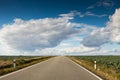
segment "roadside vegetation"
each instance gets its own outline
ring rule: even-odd
[[[70,57],[71,59],[79,64],[80,64],[89,70],[101,77],[105,80],[120,80],[120,56],[73,56],[75,57]],[[95,65],[94,61],[96,61],[97,68],[95,70],[94,65]]]
[[[32,56],[0,56],[0,76],[6,74],[20,69],[26,67],[40,62],[48,59],[52,57],[46,57]],[[17,60],[15,61],[16,65],[16,68],[13,67],[13,60]]]

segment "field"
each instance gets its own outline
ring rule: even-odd
[[[46,57],[32,56],[0,56],[0,76],[8,73],[22,68],[29,66],[34,64],[45,60],[51,57]],[[13,65],[14,61],[12,60],[15,60],[16,66],[14,69]]]
[[[75,56],[73,60],[87,68],[97,74],[102,77],[106,80],[120,80],[120,56]],[[94,69],[94,63],[95,65],[94,61],[96,61],[97,69]]]

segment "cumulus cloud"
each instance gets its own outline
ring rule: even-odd
[[[97,29],[92,31],[91,34],[90,34],[86,37],[84,38],[82,42],[85,46],[92,47],[98,47],[104,44],[109,42],[112,43],[120,43],[120,32],[119,34],[120,30],[120,15],[119,17],[120,13],[120,9],[116,9],[115,13],[111,16],[110,17],[110,21],[107,22],[107,26],[104,28]]]
[[[58,18],[49,18],[33,20],[27,20],[27,21],[20,19],[14,19],[14,23],[13,24],[9,24],[3,25],[3,27],[0,31],[0,36],[1,42],[2,44],[6,44],[6,45],[15,49],[22,50],[32,50],[32,51],[36,49],[41,49],[49,47],[53,47],[59,44],[62,40],[67,38],[72,35],[76,33],[77,33],[79,32],[75,29],[73,29],[74,26],[78,26],[78,24],[76,23],[72,23],[68,20],[70,19],[65,17],[60,17]]]
[[[111,33],[110,40],[113,42],[120,43],[120,8],[118,9],[116,9],[115,14],[114,13],[111,17],[110,15],[110,20],[107,24],[107,30],[108,28]]]
[[[99,30],[94,30],[91,34],[84,38],[82,42],[84,45],[85,46],[92,47],[96,47],[100,46],[105,43],[109,42],[109,35],[110,33],[106,31],[103,31],[106,29],[101,29]]]
[[[37,51],[43,49],[42,51],[48,50],[49,53],[53,53],[49,51],[52,47],[56,47],[62,41],[68,38],[73,37],[73,35],[79,34],[83,34],[88,35],[82,39],[78,38],[78,35],[76,39],[77,41],[78,39],[81,43],[81,39],[84,46],[77,47],[71,48],[60,49],[54,50],[52,51],[57,51],[57,50],[69,52],[88,52],[96,50],[97,48],[106,43],[112,42],[115,43],[120,43],[120,33],[119,35],[120,29],[120,9],[116,9],[115,13],[111,16],[110,15],[110,19],[107,23],[106,27],[102,28],[97,28],[97,27],[81,23],[75,23],[71,22],[71,19],[73,19],[75,15],[81,15],[81,13],[79,12],[70,12],[68,16],[68,14],[61,14],[60,17],[54,18],[33,19],[29,20],[24,20],[16,18],[13,23],[9,24],[4,24],[2,28],[1,30],[0,28],[0,51],[7,52],[11,53],[19,51],[28,52],[28,53],[31,51],[39,52]],[[64,44],[64,46],[69,46],[68,44]],[[92,13],[88,13],[91,14],[93,17],[93,14]],[[93,48],[88,48],[90,47],[95,47]],[[86,15],[88,15],[87,13]]]

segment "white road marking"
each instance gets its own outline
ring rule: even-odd
[[[104,80],[103,79],[93,73],[87,69],[83,67],[79,64],[69,59],[69,60],[78,66],[86,71],[100,80]]]
[[[48,60],[43,61],[7,74],[2,76],[0,76],[0,79],[4,77],[7,77],[8,76],[30,68],[34,66],[40,65],[38,65],[45,62],[47,62],[49,59]],[[51,59],[51,58],[50,59]],[[53,59],[53,58],[52,59]]]
[[[8,76],[19,72],[30,68],[34,66],[36,66],[42,63],[49,61],[51,59],[46,60],[42,62],[29,66],[19,70],[9,73],[0,77],[0,79]],[[83,69],[89,73],[94,76],[100,80],[104,80],[103,79],[91,72],[85,68],[81,66],[75,62],[69,59],[67,60],[69,60],[73,63],[77,65],[79,67]],[[54,58],[50,58],[52,59]]]

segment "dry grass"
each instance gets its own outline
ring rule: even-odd
[[[13,63],[11,59],[4,60],[0,60],[0,76],[6,74],[20,69],[26,67],[40,62],[48,59],[52,57],[36,57],[34,58],[23,58],[25,59],[21,58],[16,60],[16,64],[17,64],[16,68],[13,68]]]
[[[101,77],[105,80],[120,80],[120,73],[116,73],[116,72],[117,71],[112,68],[107,68],[101,64],[102,65],[98,65],[99,67],[98,66],[96,71],[94,68],[94,64],[92,62],[78,59],[74,57],[68,57],[77,63],[81,65],[91,71],[97,75]]]

